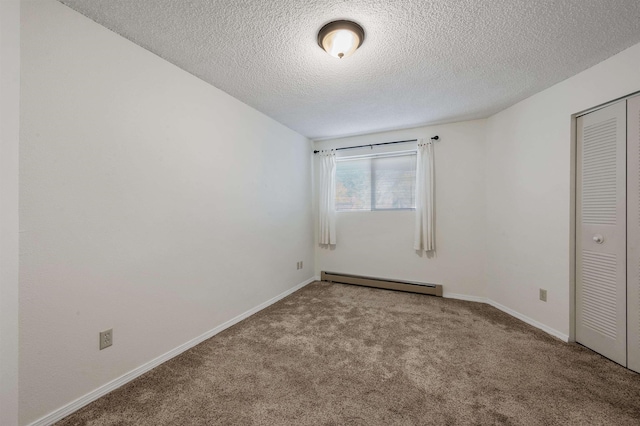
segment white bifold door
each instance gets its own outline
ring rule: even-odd
[[[640,96],[622,101],[577,118],[577,181],[576,204],[577,215],[576,244],[576,341],[629,368],[640,371],[640,247]]]

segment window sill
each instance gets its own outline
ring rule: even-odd
[[[336,213],[354,213],[373,212],[388,212],[399,211],[399,212],[414,211],[417,209],[413,208],[404,208],[402,209],[382,209],[364,210],[366,209],[358,210],[336,210]]]

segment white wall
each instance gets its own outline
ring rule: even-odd
[[[20,322],[20,423],[27,424],[199,335],[289,289],[313,276],[313,237],[311,213],[311,141],[55,1],[43,0],[22,3],[22,64],[20,184],[21,207]],[[114,346],[98,351],[98,331],[114,329]],[[304,260],[305,270],[296,270],[296,261]]]
[[[18,421],[18,152],[19,130],[20,28],[20,4],[18,0],[1,0],[0,5],[0,424],[8,426],[16,425]]]
[[[572,115],[598,105],[640,90],[640,43],[587,70],[523,101],[489,118],[487,124],[487,154],[486,159],[487,181],[487,266],[488,298],[533,319],[566,335],[570,335],[571,273],[572,248],[570,235],[573,224],[572,195]],[[548,289],[548,303],[538,301],[538,288]]]
[[[333,250],[316,246],[316,272],[329,271],[443,284],[445,293],[453,293],[468,296],[483,297],[485,292],[485,180],[484,158],[485,150],[485,120],[477,120],[458,123],[366,135],[340,139],[315,141],[315,149],[322,149],[419,138],[428,138],[439,134],[440,140],[435,143],[436,183],[436,239],[437,255],[432,258],[418,255],[413,248],[414,211],[348,212],[337,212],[337,244]],[[403,144],[394,146],[406,150],[408,145]]]

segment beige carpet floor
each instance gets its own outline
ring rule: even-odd
[[[316,282],[223,332],[64,419],[59,425],[463,425],[507,424],[512,425],[640,425],[640,376],[578,345],[560,341],[488,305],[434,297],[351,286]]]

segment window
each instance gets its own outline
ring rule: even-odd
[[[336,211],[375,210],[415,209],[415,182],[416,152],[405,153],[373,156],[338,159],[336,170]]]

